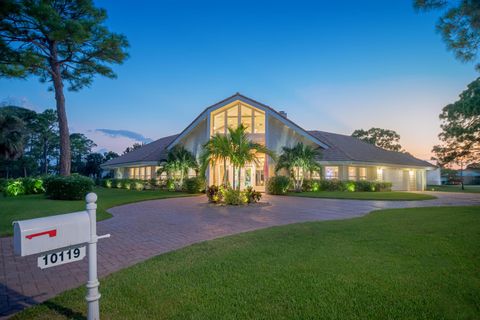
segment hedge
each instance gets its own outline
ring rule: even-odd
[[[46,178],[44,182],[47,196],[52,199],[63,200],[80,200],[84,198],[87,193],[92,191],[94,184],[93,180],[87,177],[73,174],[73,175],[65,177],[61,176],[54,176]]]
[[[192,177],[184,180],[184,182],[183,189],[188,193],[194,194],[197,193],[201,192],[206,189],[205,188],[205,182],[203,178],[197,177]]]
[[[275,176],[270,178],[269,178],[267,182],[267,192],[274,195],[281,195],[286,194],[290,185],[290,180],[288,177],[284,176]]]
[[[330,180],[304,180],[303,187],[303,191],[338,191],[361,192],[380,192],[391,191],[392,185],[390,182],[372,181],[361,180],[357,181],[343,181],[336,179],[332,179]]]

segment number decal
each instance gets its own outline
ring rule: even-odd
[[[51,267],[63,264],[82,260],[86,255],[86,246],[80,247],[72,247],[65,249],[61,251],[49,253],[42,256],[38,257],[37,262],[38,267],[42,269]]]

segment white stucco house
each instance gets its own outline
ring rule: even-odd
[[[434,165],[405,153],[389,151],[377,147],[350,136],[315,130],[306,130],[289,119],[285,113],[238,93],[206,108],[180,133],[159,139],[136,150],[106,162],[102,168],[114,171],[115,178],[154,179],[161,162],[165,160],[169,150],[179,143],[199,158],[203,145],[216,133],[226,134],[228,128],[244,124],[251,139],[263,144],[280,155],[283,146],[291,147],[300,142],[321,149],[321,157],[317,160],[322,167],[321,179],[361,180],[375,180],[392,182],[394,190],[424,190],[427,179],[426,171],[437,169]],[[259,164],[252,163],[241,169],[240,187],[253,186],[256,190],[264,191],[266,180],[275,174],[275,162],[267,156],[260,156]],[[209,168],[207,176],[208,184],[220,184],[225,171],[232,181],[233,167],[227,163],[226,168],[222,163]]]

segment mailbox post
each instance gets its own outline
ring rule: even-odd
[[[101,296],[98,290],[99,284],[97,274],[97,244],[99,237],[97,237],[96,228],[96,213],[97,203],[96,205],[97,195],[94,193],[89,193],[86,197],[87,206],[86,207],[90,220],[90,239],[88,243],[88,265],[89,271],[88,276],[86,300],[88,305],[88,320],[99,320],[99,300]],[[108,237],[111,235],[101,236],[103,237]]]
[[[88,306],[88,320],[99,320],[99,304],[100,294],[98,289],[99,285],[97,273],[97,243],[99,239],[110,237],[110,234],[97,236],[96,221],[97,196],[94,192],[86,195],[86,211],[79,212],[14,222],[14,251],[16,255],[24,256],[41,253],[45,255],[38,258],[38,266],[42,269],[76,261],[83,259],[85,255],[85,244],[87,244],[88,268],[87,294],[85,298]]]

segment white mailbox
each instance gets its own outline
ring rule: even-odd
[[[14,222],[14,251],[16,255],[25,256],[89,242],[90,238],[90,222],[89,215],[87,211],[65,214],[42,218],[19,221]]]

